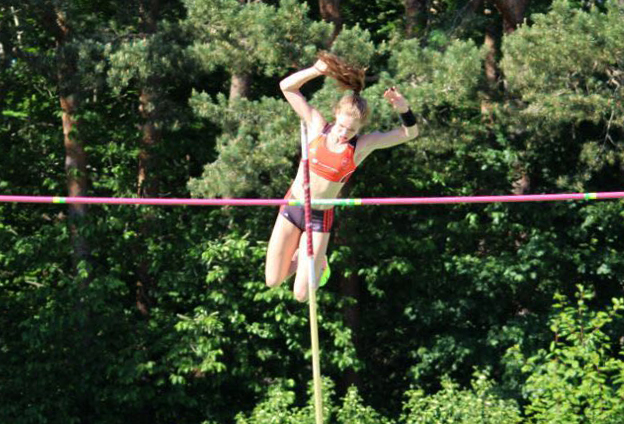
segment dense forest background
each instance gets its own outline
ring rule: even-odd
[[[279,92],[279,79],[311,63],[322,48],[369,69],[365,94],[374,111],[366,131],[397,127],[401,121],[381,96],[388,86],[400,87],[418,118],[422,136],[402,146],[373,153],[342,193],[348,197],[431,196],[619,191],[624,185],[624,1],[609,0],[321,0],[307,3],[294,0],[3,0],[0,6],[0,190],[1,194],[136,197],[283,197],[299,161],[298,120]],[[550,203],[340,208],[330,246],[331,282],[319,292],[321,357],[327,423],[624,423],[624,322],[621,316],[624,279],[624,210],[619,200]],[[0,423],[151,423],[208,424],[313,423],[309,392],[311,373],[307,306],[294,301],[289,283],[271,291],[264,286],[264,255],[277,208],[235,208],[0,204]],[[340,93],[332,80],[320,78],[304,86],[304,93],[327,117]]]

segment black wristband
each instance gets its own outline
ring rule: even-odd
[[[417,122],[415,117],[411,109],[408,109],[408,111],[404,113],[401,113],[400,116],[402,122],[405,127],[410,127],[416,124]]]

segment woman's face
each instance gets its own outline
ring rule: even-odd
[[[333,127],[331,131],[336,137],[339,143],[345,143],[358,133],[360,128],[360,123],[358,119],[351,116],[343,113],[338,113],[336,117],[335,125]]]

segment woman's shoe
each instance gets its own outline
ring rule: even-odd
[[[331,272],[328,261],[326,256],[325,261],[325,268],[319,281],[319,287],[321,287],[325,285],[329,279],[331,275]]]

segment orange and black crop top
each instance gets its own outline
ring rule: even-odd
[[[356,165],[354,159],[354,154],[358,136],[353,137],[343,151],[339,153],[333,152],[327,148],[326,143],[327,135],[331,126],[328,124],[323,130],[321,134],[310,143],[309,148],[310,169],[316,174],[330,181],[344,183],[346,182],[356,169]]]

